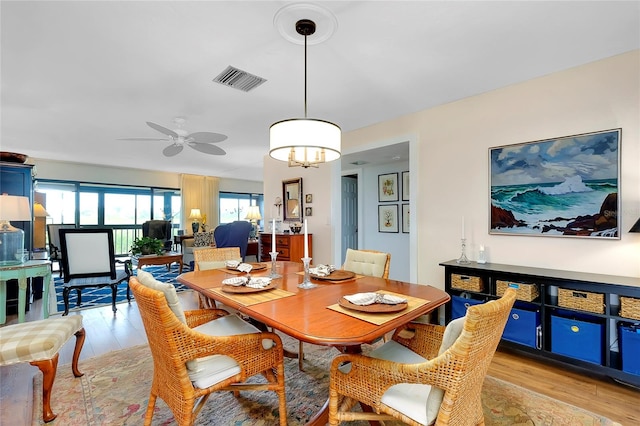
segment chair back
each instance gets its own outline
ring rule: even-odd
[[[143,237],[147,237],[156,238],[162,240],[165,244],[165,249],[170,250],[172,243],[172,225],[171,221],[161,220],[150,220],[142,223],[142,229]]]
[[[225,262],[229,260],[241,260],[240,249],[237,247],[229,247],[221,248],[215,247],[217,248],[204,248],[193,251],[194,261],[194,270],[196,271],[210,269],[221,268],[225,266]]]
[[[61,260],[60,248],[61,248],[59,232],[60,229],[74,229],[76,225],[70,224],[47,224],[47,230],[49,241],[49,246],[50,258],[53,260]]]
[[[243,261],[245,260],[249,237],[252,227],[251,223],[247,221],[235,221],[230,223],[217,226],[214,231],[214,236],[216,247],[222,248],[227,247],[238,247],[240,250],[240,254]]]
[[[514,289],[507,289],[500,299],[477,305],[468,308],[461,334],[453,344],[436,359],[443,361],[439,371],[448,373],[440,375],[432,385],[445,390],[445,394],[438,415],[436,424],[476,424],[483,417],[480,400],[483,382],[501,337],[515,300],[516,293]]]
[[[369,276],[380,277],[386,279],[389,277],[390,262],[391,254],[373,250],[361,250],[347,249],[345,257],[345,262],[343,265],[343,269],[359,274]]]
[[[115,256],[112,229],[59,229],[59,233],[61,248],[63,274],[65,284],[75,278],[85,278],[109,276],[112,280],[116,278]]]

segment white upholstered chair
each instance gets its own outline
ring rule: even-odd
[[[362,275],[378,277],[388,279],[390,266],[391,254],[372,250],[361,250],[347,249],[344,263],[342,269]]]

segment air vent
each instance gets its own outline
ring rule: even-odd
[[[263,83],[267,80],[231,66],[228,66],[226,69],[213,79],[213,81],[245,92],[249,92]]]

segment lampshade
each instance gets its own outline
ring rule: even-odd
[[[42,205],[42,204],[36,202],[35,204],[34,202],[34,217],[38,218],[42,217],[46,217],[50,216],[43,206]]]
[[[4,194],[0,196],[0,220],[7,221],[31,221],[31,212],[28,198],[23,196],[15,196]]]
[[[631,228],[629,231],[629,232],[634,233],[640,233],[640,217]]]
[[[189,214],[189,219],[195,220],[199,220],[203,218],[202,217],[200,210],[200,209],[195,208],[197,209],[191,209],[190,216]]]
[[[304,37],[304,118],[295,118],[278,121],[270,126],[270,148],[269,155],[274,159],[288,162],[289,167],[300,166],[305,168],[316,167],[321,163],[333,161],[341,157],[341,129],[336,124],[323,120],[307,118],[307,36],[314,34],[317,26],[312,20],[303,19],[296,22],[295,31]]]
[[[260,220],[262,219],[259,208],[258,206],[250,206],[246,215],[245,219],[250,220]]]

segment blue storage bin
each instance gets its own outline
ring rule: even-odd
[[[603,325],[597,322],[595,317],[579,316],[577,314],[570,318],[555,315],[551,315],[551,351],[555,353],[567,356],[585,361],[602,365],[603,341]]]
[[[458,296],[452,296],[452,316],[451,318],[452,320],[466,315],[466,311],[468,307],[473,305],[480,304],[484,303],[484,301],[475,299],[466,298]]]
[[[502,338],[506,340],[525,345],[537,349],[541,349],[541,340],[539,335],[541,331],[540,312],[536,310],[517,308],[513,308],[511,312],[505,327]]]
[[[622,324],[619,327],[619,333],[620,349],[622,360],[622,370],[625,372],[640,376],[640,325]]]

